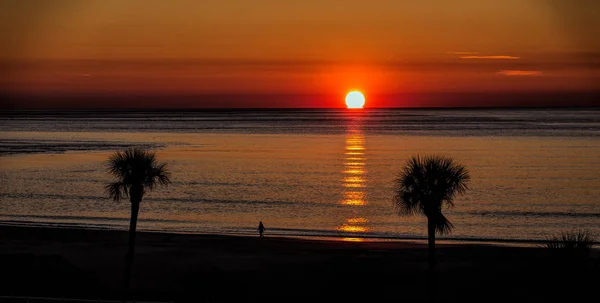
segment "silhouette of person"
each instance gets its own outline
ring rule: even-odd
[[[265,228],[262,222],[263,221],[259,221],[259,225],[257,229],[257,231],[259,232],[261,239],[263,236],[264,238],[263,233],[265,230]]]

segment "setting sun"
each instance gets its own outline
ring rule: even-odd
[[[347,107],[352,109],[363,108],[365,104],[365,98],[363,94],[359,91],[350,91],[346,96],[345,100]]]

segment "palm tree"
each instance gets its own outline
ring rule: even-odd
[[[131,273],[133,266],[135,247],[136,228],[140,204],[145,193],[152,190],[158,185],[168,185],[170,182],[169,173],[165,163],[158,163],[154,152],[138,148],[129,148],[120,152],[116,152],[109,157],[107,165],[108,172],[117,178],[117,181],[107,184],[105,187],[107,194],[116,201],[129,197],[131,204],[131,211],[128,248],[126,258],[125,281],[125,289],[129,291]]]
[[[440,156],[429,156],[423,157],[415,156],[409,159],[395,182],[395,195],[393,201],[399,215],[426,215],[428,222],[429,268],[435,267],[435,233],[444,234],[449,233],[453,227],[451,223],[442,213],[442,206],[452,207],[455,196],[466,192],[470,178],[469,173],[465,166],[456,163],[453,159]]]

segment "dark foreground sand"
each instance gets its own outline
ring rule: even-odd
[[[600,281],[600,264],[598,257],[586,258],[560,255],[541,248],[506,247],[477,245],[440,245],[438,250],[439,264],[434,275],[428,275],[426,245],[398,242],[370,242],[356,243],[275,238],[139,233],[133,287],[137,300],[188,302],[288,302],[292,301],[317,302],[409,302],[436,298],[440,301],[541,301],[562,299],[571,302],[579,300],[598,300]],[[0,227],[0,263],[3,279],[0,295],[17,295],[117,299],[121,298],[126,236],[126,232],[89,230],[13,227]],[[436,282],[432,287],[433,276]]]

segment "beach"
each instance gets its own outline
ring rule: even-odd
[[[526,247],[472,244],[437,244],[438,265],[433,273],[427,269],[427,243],[406,241],[360,241],[360,239],[316,240],[278,237],[236,236],[139,232],[138,236],[132,286],[134,299],[153,301],[200,302],[255,302],[324,301],[334,296],[336,302],[399,302],[425,301],[434,298],[440,301],[541,301],[562,298],[571,301],[597,296],[596,288],[600,281],[600,264],[596,250],[590,259],[561,255],[536,246]],[[106,299],[121,299],[127,232],[121,231],[59,228],[21,227],[2,226],[0,230],[0,262],[5,278],[2,294],[14,296],[37,296]]]

